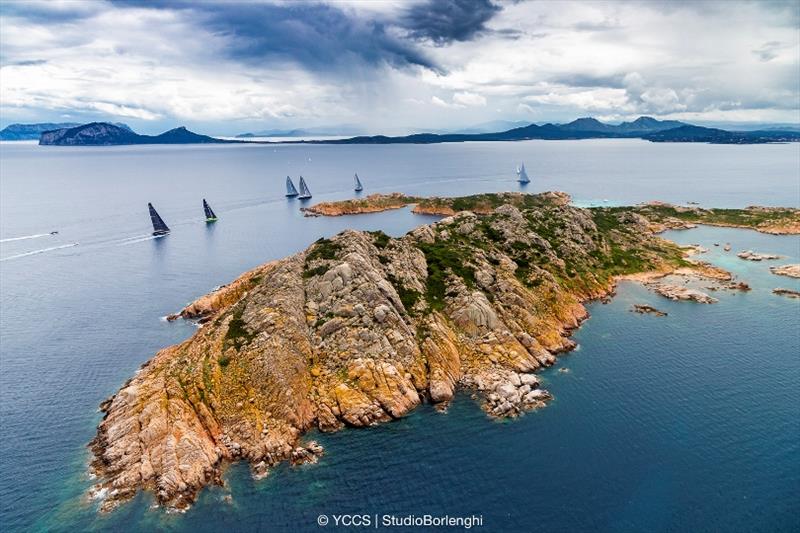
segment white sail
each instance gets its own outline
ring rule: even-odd
[[[363,187],[361,182],[357,174],[357,173],[354,174],[355,190],[357,192],[363,191]]]
[[[518,181],[521,183],[529,183],[530,181],[525,169],[524,163],[517,168]]]

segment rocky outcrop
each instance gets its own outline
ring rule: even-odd
[[[306,216],[337,216],[379,212],[389,210],[402,208],[416,202],[420,199],[400,193],[383,194],[375,193],[362,198],[331,202],[322,202],[306,208],[300,208]]]
[[[718,300],[699,290],[684,286],[664,283],[651,283],[647,285],[656,293],[666,298],[673,300],[691,301],[708,304],[717,302]]]
[[[535,195],[511,192],[504,193],[484,194],[453,198],[441,197],[415,197],[396,192],[388,194],[374,194],[362,198],[320,203],[300,210],[307,216],[337,216],[379,212],[404,207],[415,203],[412,212],[416,214],[447,216],[452,216],[459,212],[468,211],[478,214],[489,214],[502,205],[510,205],[519,208],[531,208],[543,203],[551,205],[567,205],[570,201],[570,196],[562,192],[547,192]]]
[[[800,278],[800,264],[787,264],[789,265],[774,266],[770,267],[770,271],[776,275],[780,275],[795,278]]]
[[[102,509],[109,509],[143,489],[152,490],[161,504],[181,508],[189,505],[204,485],[220,482],[221,468],[227,461],[248,460],[257,476],[265,475],[277,463],[312,461],[322,452],[317,445],[302,440],[307,430],[335,431],[344,427],[365,427],[399,418],[423,402],[448,403],[459,388],[470,388],[483,399],[484,409],[493,416],[515,416],[544,405],[550,396],[532,373],[555,362],[558,354],[575,347],[568,334],[588,316],[582,302],[608,295],[618,278],[655,270],[659,276],[687,265],[680,248],[649,233],[647,220],[633,212],[599,212],[568,206],[561,194],[516,197],[521,207],[503,203],[486,216],[463,212],[395,239],[379,232],[346,231],[328,240],[322,238],[302,253],[258,267],[186,307],[179,316],[203,322],[193,338],[161,351],[101,407],[105,415],[91,444],[93,473],[97,476],[96,494],[104,496]]]
[[[754,261],[773,260],[780,259],[782,256],[774,254],[768,254],[758,253],[751,250],[747,250],[741,252],[737,254],[738,257],[745,260]]]
[[[755,229],[760,232],[772,234],[800,234],[800,209],[792,208],[749,206],[743,209],[708,209],[695,206],[682,206],[659,202],[651,202],[636,206],[636,212],[647,218],[651,224],[651,231],[660,232],[669,229],[689,229],[698,224]],[[726,244],[726,251],[730,249]]]

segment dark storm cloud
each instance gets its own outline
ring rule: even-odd
[[[624,75],[599,76],[588,74],[574,73],[572,74],[567,74],[555,77],[550,80],[551,82],[571,87],[584,88],[598,87],[607,88],[620,88],[624,87],[623,79]]]
[[[761,61],[770,61],[778,57],[780,49],[785,47],[785,45],[779,41],[771,41],[765,43],[760,47],[758,49],[752,50],[752,53],[756,55]]]
[[[486,23],[502,9],[488,0],[428,0],[427,2],[413,6],[407,11],[400,21],[400,25],[407,30],[412,38],[422,40],[429,40],[438,45],[448,44],[454,41],[469,41],[487,31]]]
[[[373,66],[386,64],[399,68],[415,66],[441,71],[438,67],[412,44],[391,35],[382,21],[359,18],[333,5],[318,3],[298,3],[272,4],[245,2],[208,3],[179,0],[115,0],[114,4],[121,7],[140,7],[178,10],[194,23],[211,32],[228,38],[228,45],[223,52],[233,59],[252,64],[258,64],[274,60],[296,62],[314,71],[334,71],[362,63]]]
[[[1,13],[4,16],[21,18],[39,24],[52,24],[65,23],[80,20],[91,16],[102,10],[105,5],[101,2],[72,2],[64,4],[51,2],[44,0],[3,0]]]
[[[0,56],[0,65],[7,66],[34,66],[46,64],[48,60],[40,59],[27,59],[11,61],[7,61],[4,57]]]

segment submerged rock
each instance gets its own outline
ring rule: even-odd
[[[780,288],[775,288],[772,292],[777,295],[786,296],[792,298],[800,298],[800,291],[790,289]]]
[[[656,316],[667,316],[668,313],[661,311],[654,307],[646,304],[634,304],[632,310],[633,311],[642,314],[653,314]]]

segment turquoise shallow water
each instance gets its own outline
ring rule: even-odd
[[[396,236],[427,220],[404,211],[334,219],[304,218],[271,189],[281,185],[283,176],[265,179],[254,162],[236,151],[140,149],[103,151],[10,152],[0,150],[1,238],[61,230],[59,236],[0,243],[0,259],[74,241],[78,246],[0,262],[0,432],[0,525],[4,531],[244,531],[315,531],[318,513],[480,514],[488,531],[798,531],[800,460],[800,301],[772,295],[773,287],[800,289],[799,281],[769,274],[769,265],[800,261],[800,238],[771,236],[743,230],[704,227],[667,236],[682,243],[699,243],[710,250],[705,258],[737,273],[754,291],[715,293],[720,303],[709,305],[670,302],[633,283],[623,283],[611,304],[591,304],[592,318],[574,334],[581,347],[542,375],[555,400],[546,408],[511,422],[489,420],[465,393],[443,415],[425,405],[403,420],[375,428],[315,436],[327,449],[320,463],[299,468],[281,467],[264,480],[254,482],[244,464],[229,467],[224,488],[209,488],[187,514],[171,515],[152,509],[149,494],[103,517],[82,497],[92,482],[85,477],[86,449],[99,418],[96,407],[160,347],[182,340],[193,332],[192,325],[159,320],[186,302],[260,262],[299,250],[315,239],[347,227],[386,230]],[[499,182],[482,175],[487,153],[465,146],[440,153],[425,148],[409,157],[374,152],[338,153],[332,161],[318,151],[287,156],[293,166],[322,159],[345,175],[339,188],[332,172],[310,182],[316,200],[348,196],[349,176],[341,169],[360,161],[394,161],[383,189],[442,194],[457,182],[458,193],[513,189],[513,176]],[[713,186],[670,188],[666,171],[641,184],[631,178],[632,162],[647,157],[666,162],[677,156],[658,151],[642,155],[635,145],[613,145],[623,177],[616,178],[609,163],[595,160],[602,183],[588,183],[584,200],[694,199],[713,205]],[[800,186],[798,154],[781,152],[785,165],[769,173],[776,186],[764,189],[742,172],[728,191],[753,191],[722,195],[719,204],[781,203],[774,190],[792,199]],[[174,231],[168,238],[130,244],[119,241],[147,231],[143,201],[154,201]],[[717,187],[730,178],[726,160],[714,167],[715,153],[693,148],[682,156],[704,162],[704,172]],[[573,161],[545,187],[580,193]],[[783,254],[786,259],[751,264],[734,257],[741,248]],[[504,159],[532,158],[540,144],[498,145]],[[221,219],[213,228],[197,223],[201,196],[208,197]],[[670,313],[665,318],[629,312],[633,303],[648,303]],[[587,159],[604,145],[572,143],[575,161]],[[775,154],[755,151],[741,168],[754,168]],[[541,156],[557,175],[557,161]],[[714,244],[732,243],[729,254]]]

